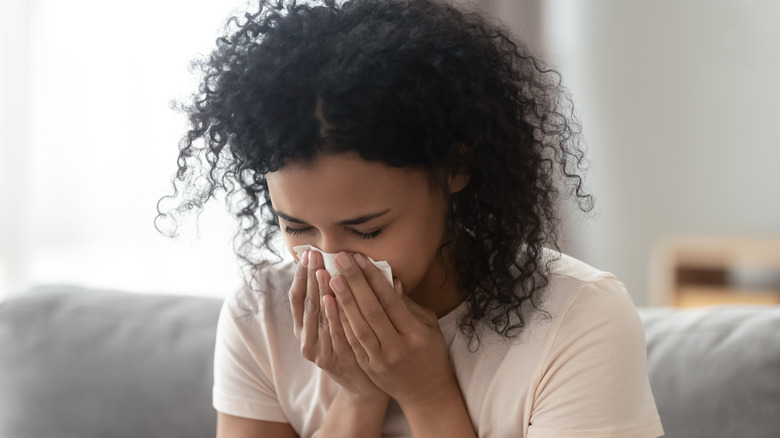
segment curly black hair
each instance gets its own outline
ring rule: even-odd
[[[184,105],[191,127],[179,145],[178,170],[173,179],[174,194],[161,200],[176,200],[176,206],[166,210],[158,206],[158,230],[171,218],[174,228],[182,212],[201,209],[208,199],[225,193],[228,207],[238,220],[236,253],[252,265],[258,249],[271,249],[279,228],[269,197],[266,175],[293,160],[311,160],[318,153],[358,152],[364,159],[427,170],[437,177],[466,172],[471,177],[465,189],[449,196],[448,233],[459,289],[467,292],[468,312],[459,324],[464,334],[476,335],[476,324],[484,321],[498,333],[509,337],[518,334],[526,324],[522,310],[526,302],[539,309],[539,293],[549,282],[544,246],[557,247],[559,198],[573,194],[581,210],[590,211],[594,199],[583,189],[584,155],[580,126],[558,73],[542,65],[525,46],[483,15],[434,0],[321,0],[315,5],[288,0],[261,0],[258,12],[231,18],[226,32],[208,58],[198,63],[204,78],[191,104]]]

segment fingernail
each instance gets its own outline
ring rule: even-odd
[[[355,254],[353,256],[357,263],[361,268],[365,268],[369,265],[368,264],[366,257],[361,254]]]
[[[305,267],[308,266],[308,260],[309,252],[308,250],[303,252],[299,259],[301,265]]]
[[[322,307],[326,310],[326,317],[330,318],[332,315],[332,313],[336,307],[334,303],[335,299],[335,297],[331,295],[323,295],[321,299],[322,303]]]
[[[316,278],[320,287],[321,288],[322,288],[327,285],[327,281],[326,283],[325,278],[326,271],[321,269],[316,272]]]
[[[330,283],[331,288],[338,293],[343,293],[346,289],[346,285],[342,277],[340,275],[338,276],[332,277]]]
[[[343,253],[339,253],[336,257],[336,260],[339,265],[341,268],[348,269],[352,267],[352,259],[348,254],[341,252]]]

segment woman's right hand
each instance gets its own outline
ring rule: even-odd
[[[338,312],[342,312],[330,287],[330,276],[325,269],[321,254],[316,251],[307,251],[301,255],[289,295],[294,324],[295,335],[301,342],[301,351],[303,356],[323,370],[346,391],[348,397],[362,403],[386,405],[390,397],[375,385],[358,364],[354,353],[345,336]]]

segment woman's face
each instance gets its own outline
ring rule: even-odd
[[[268,188],[273,206],[279,217],[279,224],[288,250],[294,255],[293,246],[309,244],[329,253],[347,252],[363,254],[376,260],[387,260],[395,276],[401,280],[405,292],[413,298],[420,292],[427,297],[434,286],[441,287],[444,280],[443,269],[437,261],[437,252],[444,239],[447,208],[447,197],[443,190],[436,186],[426,171],[396,168],[377,162],[366,161],[355,153],[343,153],[335,155],[319,155],[309,164],[292,163],[267,175]],[[418,304],[429,300],[419,297]]]

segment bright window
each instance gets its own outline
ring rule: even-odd
[[[200,229],[186,227],[181,238],[174,240],[161,236],[153,226],[158,198],[170,192],[169,179],[175,170],[176,144],[187,128],[184,117],[169,108],[172,99],[185,97],[196,88],[197,77],[189,72],[189,61],[210,50],[225,20],[234,8],[244,9],[244,3],[236,0],[138,0],[131,2],[110,2],[94,0],[2,0],[0,23],[2,33],[2,124],[0,128],[0,192],[2,196],[0,270],[0,299],[19,293],[39,283],[65,283],[132,291],[224,295],[242,284],[237,262],[232,250],[233,221],[216,202],[201,216]]]

